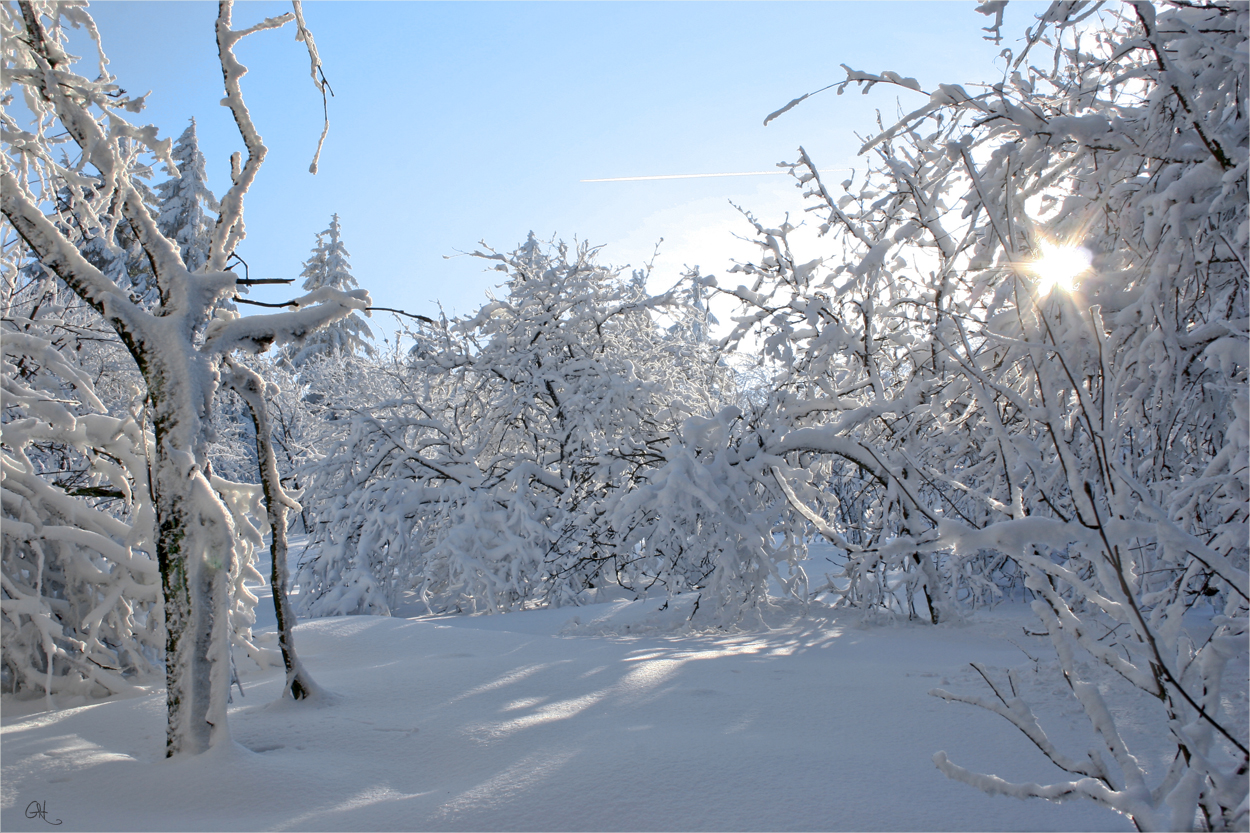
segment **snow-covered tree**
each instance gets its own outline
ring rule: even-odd
[[[175,141],[171,153],[178,174],[155,187],[157,226],[166,237],[175,242],[188,269],[193,272],[202,268],[209,260],[213,228],[220,205],[207,184],[206,161],[199,148],[195,121],[192,117],[189,125]],[[211,433],[215,439],[209,445],[209,455],[215,473],[230,481],[251,482],[258,470],[252,419],[249,408],[234,391],[226,387],[219,391],[213,409]],[[236,310],[234,299],[224,298],[219,301],[220,308]],[[153,301],[157,295],[154,281],[149,291]],[[239,284],[239,294],[247,293],[247,285]]]
[[[345,292],[357,288],[358,284],[351,272],[349,254],[342,241],[339,216],[335,213],[327,229],[317,234],[314,248],[301,273],[304,280],[303,288],[310,293],[326,287]],[[353,313],[307,337],[299,348],[288,351],[292,365],[300,367],[315,355],[363,355],[371,357],[375,354],[372,331],[361,317]]]
[[[4,78],[24,100],[34,123],[21,127],[12,113],[4,112],[5,152],[0,158],[0,213],[28,249],[116,332],[142,374],[153,435],[147,450],[155,531],[154,547],[163,598],[168,721],[167,754],[195,753],[229,737],[225,710],[230,684],[230,632],[240,630],[231,610],[243,567],[239,541],[259,537],[259,530],[245,523],[260,502],[213,480],[207,461],[208,423],[223,361],[235,350],[255,352],[297,340],[369,303],[367,294],[323,288],[292,302],[295,311],[243,319],[220,308],[220,302],[236,295],[239,282],[226,263],[245,234],[242,202],[267,153],[242,99],[239,81],[245,71],[233,49],[244,36],[298,20],[300,37],[316,56],[300,10],[234,30],[230,2],[221,3],[216,30],[225,87],[224,103],[231,109],[247,151],[235,159],[231,187],[222,200],[206,263],[195,272],[187,267],[178,244],[162,234],[135,181],[140,148],[173,170],[169,140],[158,140],[155,127],[135,128],[123,116],[143,106],[116,87],[91,20],[80,5],[24,2],[2,7]],[[77,246],[85,234],[111,239],[121,223],[129,225],[149,261],[159,292],[159,304],[147,310],[81,255]],[[76,73],[76,59],[65,51],[66,25],[83,26],[97,41],[99,76],[93,81]],[[70,196],[67,206],[54,198],[64,189]]]
[[[765,451],[787,457],[810,456],[813,481],[789,502],[846,554],[846,568],[823,587],[842,603],[926,612],[934,621],[958,616],[962,605],[993,598],[1020,576],[1056,649],[1060,673],[1087,717],[1094,751],[1073,758],[1055,747],[1019,695],[1015,680],[991,683],[995,699],[938,691],[937,695],[986,707],[1017,727],[1072,780],[1019,785],[965,770],[938,754],[941,771],[993,793],[1055,800],[1084,796],[1130,818],[1139,829],[1244,829],[1247,821],[1247,741],[1243,715],[1231,714],[1222,690],[1246,687],[1250,398],[1247,338],[1247,6],[1239,3],[1106,5],[1057,1],[1040,15],[1000,81],[974,93],[951,84],[926,93],[915,79],[850,70],[841,86],[886,84],[923,97],[916,108],[863,144],[873,162],[866,177],[832,186],[802,149],[793,168],[825,240],[823,258],[795,257],[793,227],[755,225],[763,257],[738,269],[751,283],[726,291],[744,305],[733,340],[757,339],[785,371],[775,384],[775,410],[758,438]],[[1175,744],[1175,758],[1162,773],[1132,754],[1133,739],[1084,663],[1090,658],[1158,701],[1158,728]]]
[[[74,229],[67,227],[62,230],[67,234],[76,237],[80,251],[87,260],[118,286],[128,288],[134,302],[150,307],[158,301],[159,295],[142,249],[130,228],[125,223],[118,223],[110,238],[91,229]],[[157,197],[143,180],[151,176],[151,169],[136,159],[134,163],[135,184],[152,214],[157,214]],[[28,259],[21,266],[25,280],[38,280],[48,272],[37,259]],[[70,210],[72,198],[69,188],[61,188],[57,198],[60,204],[59,211],[67,212],[63,222],[72,222]]]
[[[415,345],[391,367],[387,398],[354,410],[324,458],[309,469],[307,487],[315,496],[319,555],[304,565],[297,578],[305,611],[321,615],[388,611],[404,591],[415,591],[431,610],[502,611],[530,605],[576,604],[594,598],[599,588],[616,587],[640,593],[652,586],[671,593],[706,587],[719,562],[703,549],[642,542],[634,531],[656,519],[643,506],[617,512],[615,507],[660,467],[688,417],[720,411],[729,376],[703,341],[690,342],[685,318],[702,310],[682,311],[682,290],[650,297],[642,275],[627,280],[597,263],[590,247],[545,246],[532,236],[513,253],[478,252],[507,275],[507,295],[465,318],[432,322],[410,333]]]
[[[301,507],[282,486],[273,441],[274,432],[267,399],[278,391],[270,390],[258,373],[233,359],[227,359],[223,382],[248,404],[253,421],[258,465],[270,536],[271,574],[270,583],[273,593],[279,645],[286,672],[284,694],[296,699],[303,699],[316,693],[319,689],[306,672],[295,651],[293,633],[296,619],[288,599],[289,577],[287,531],[287,510],[301,511]]]
[[[22,242],[9,238],[6,242],[0,347],[2,351],[3,423],[0,427],[0,567],[2,628],[0,634],[4,690],[21,695],[96,695],[134,690],[135,685],[158,677],[163,649],[163,617],[158,568],[150,546],[155,537],[141,422],[123,409],[113,413],[92,379],[119,381],[113,372],[120,348],[111,332],[71,293],[42,271],[18,268]]]
[[[708,417],[690,416],[657,451],[657,465],[639,474],[635,487],[621,496],[613,508],[610,524],[620,537],[616,549],[636,587],[659,585],[671,594],[693,592],[691,623],[694,627],[763,626],[762,612],[769,604],[769,580],[773,578],[788,597],[807,600],[807,576],[798,563],[806,554],[806,520],[788,511],[784,485],[805,475],[782,458],[761,452],[754,427],[755,414],[745,414],[736,406],[729,406]]]
[[[0,607],[7,621],[0,635],[5,689],[21,696],[88,696],[129,691],[160,674],[164,650],[163,615],[154,546],[156,538],[147,461],[153,443],[143,379],[115,332],[87,305],[44,269],[11,268],[25,248],[19,239],[8,248],[2,323],[4,404],[0,441],[4,470],[0,485],[4,505],[0,565],[4,586]],[[229,506],[240,535],[231,585],[230,630],[233,645],[263,666],[278,660],[276,653],[256,646],[251,631],[257,599],[248,587],[262,580],[251,564],[262,533],[248,516],[255,513],[260,488],[212,477],[213,487]]]
[[[170,156],[176,165],[177,176],[157,185],[158,210],[157,225],[162,234],[176,243],[184,263],[189,271],[198,271],[208,263],[215,217],[210,217],[210,212],[220,211],[219,203],[207,185],[206,162],[198,146],[195,122],[193,118],[190,124],[174,143]]]

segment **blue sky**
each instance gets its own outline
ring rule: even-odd
[[[974,2],[641,2],[467,3],[318,0],[304,6],[335,96],[330,103],[331,129],[316,177],[307,171],[322,124],[321,100],[308,76],[308,60],[291,27],[246,38],[237,53],[250,70],[243,91],[271,154],[246,203],[247,238],[240,250],[255,277],[296,277],[318,233],[337,211],[356,277],[378,303],[430,315],[440,300],[450,313],[470,313],[499,280],[480,259],[447,256],[476,248],[478,240],[509,250],[530,232],[603,244],[602,262],[640,265],[663,236],[652,286],[672,284],[686,263],[717,274],[750,251],[732,235],[749,231],[730,201],[772,223],[803,209],[792,180],[782,176],[587,183],[588,178],[768,170],[804,145],[823,169],[862,166],[855,135],[871,133],[877,108],[886,119],[921,102],[918,94],[887,88],[816,96],[765,127],[763,118],[793,98],[846,77],[839,64],[875,73],[888,69],[917,78],[926,90],[940,83],[973,83],[1001,78],[1000,47],[983,40]],[[175,138],[195,116],[213,190],[224,192],[230,152],[242,148],[222,97],[213,30],[216,3],[112,0],[91,5],[118,83],[133,93],[153,91],[141,119]],[[235,27],[289,10],[284,2],[247,2],[236,5]],[[1022,3],[1010,6],[1006,32],[1016,38],[1044,4]],[[252,297],[278,301],[287,290],[261,287]]]

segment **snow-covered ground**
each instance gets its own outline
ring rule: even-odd
[[[1014,779],[1053,780],[1060,774],[1022,737],[995,714],[928,696],[930,688],[985,691],[969,661],[1004,667],[1045,660],[1047,640],[1025,634],[1034,622],[1024,607],[1001,606],[959,626],[867,625],[856,614],[778,609],[762,632],[690,635],[673,630],[687,611],[651,600],[498,615],[411,618],[352,617],[306,621],[297,628],[298,650],[317,681],[335,695],[331,703],[278,702],[279,672],[242,669],[245,698],[235,697],[230,723],[236,743],[188,760],[164,760],[164,692],[46,712],[40,702],[3,701],[3,830],[78,830],[1129,830],[1126,820],[1086,803],[1059,805],[990,797],[939,774],[931,754],[944,749],[956,763]],[[1083,717],[1059,685],[1037,682],[1030,693],[1053,736],[1076,754]]]

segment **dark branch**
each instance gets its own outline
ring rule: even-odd
[[[238,303],[270,308],[277,308],[298,307],[294,302],[276,303],[271,303],[256,301],[235,296],[233,300]]]
[[[373,306],[366,309],[369,311],[382,311],[404,316],[408,317],[431,324],[437,323],[432,319],[422,315],[409,313],[402,310],[391,308]]]

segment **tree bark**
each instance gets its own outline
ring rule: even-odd
[[[296,654],[293,634],[296,618],[287,595],[289,581],[288,548],[286,533],[288,509],[300,509],[299,505],[286,494],[281,485],[271,433],[272,427],[264,394],[264,382],[256,372],[231,360],[227,360],[228,374],[223,375],[223,382],[242,397],[248,405],[255,428],[258,463],[271,531],[271,552],[272,562],[270,580],[280,646],[286,671],[286,680],[282,696],[290,695],[295,700],[306,699],[318,690]]]
[[[170,361],[169,351],[159,356],[152,341],[137,339],[148,347],[137,358],[146,378],[153,408],[155,443],[152,481],[158,525],[157,560],[161,571],[166,622],[166,669],[168,724],[166,755],[204,752],[217,738],[216,730],[225,730],[230,681],[229,576],[235,555],[233,527],[228,513],[213,491],[206,475],[204,421],[197,412],[196,403],[213,392],[201,390],[195,381],[209,376],[202,357],[182,356],[183,361]]]

